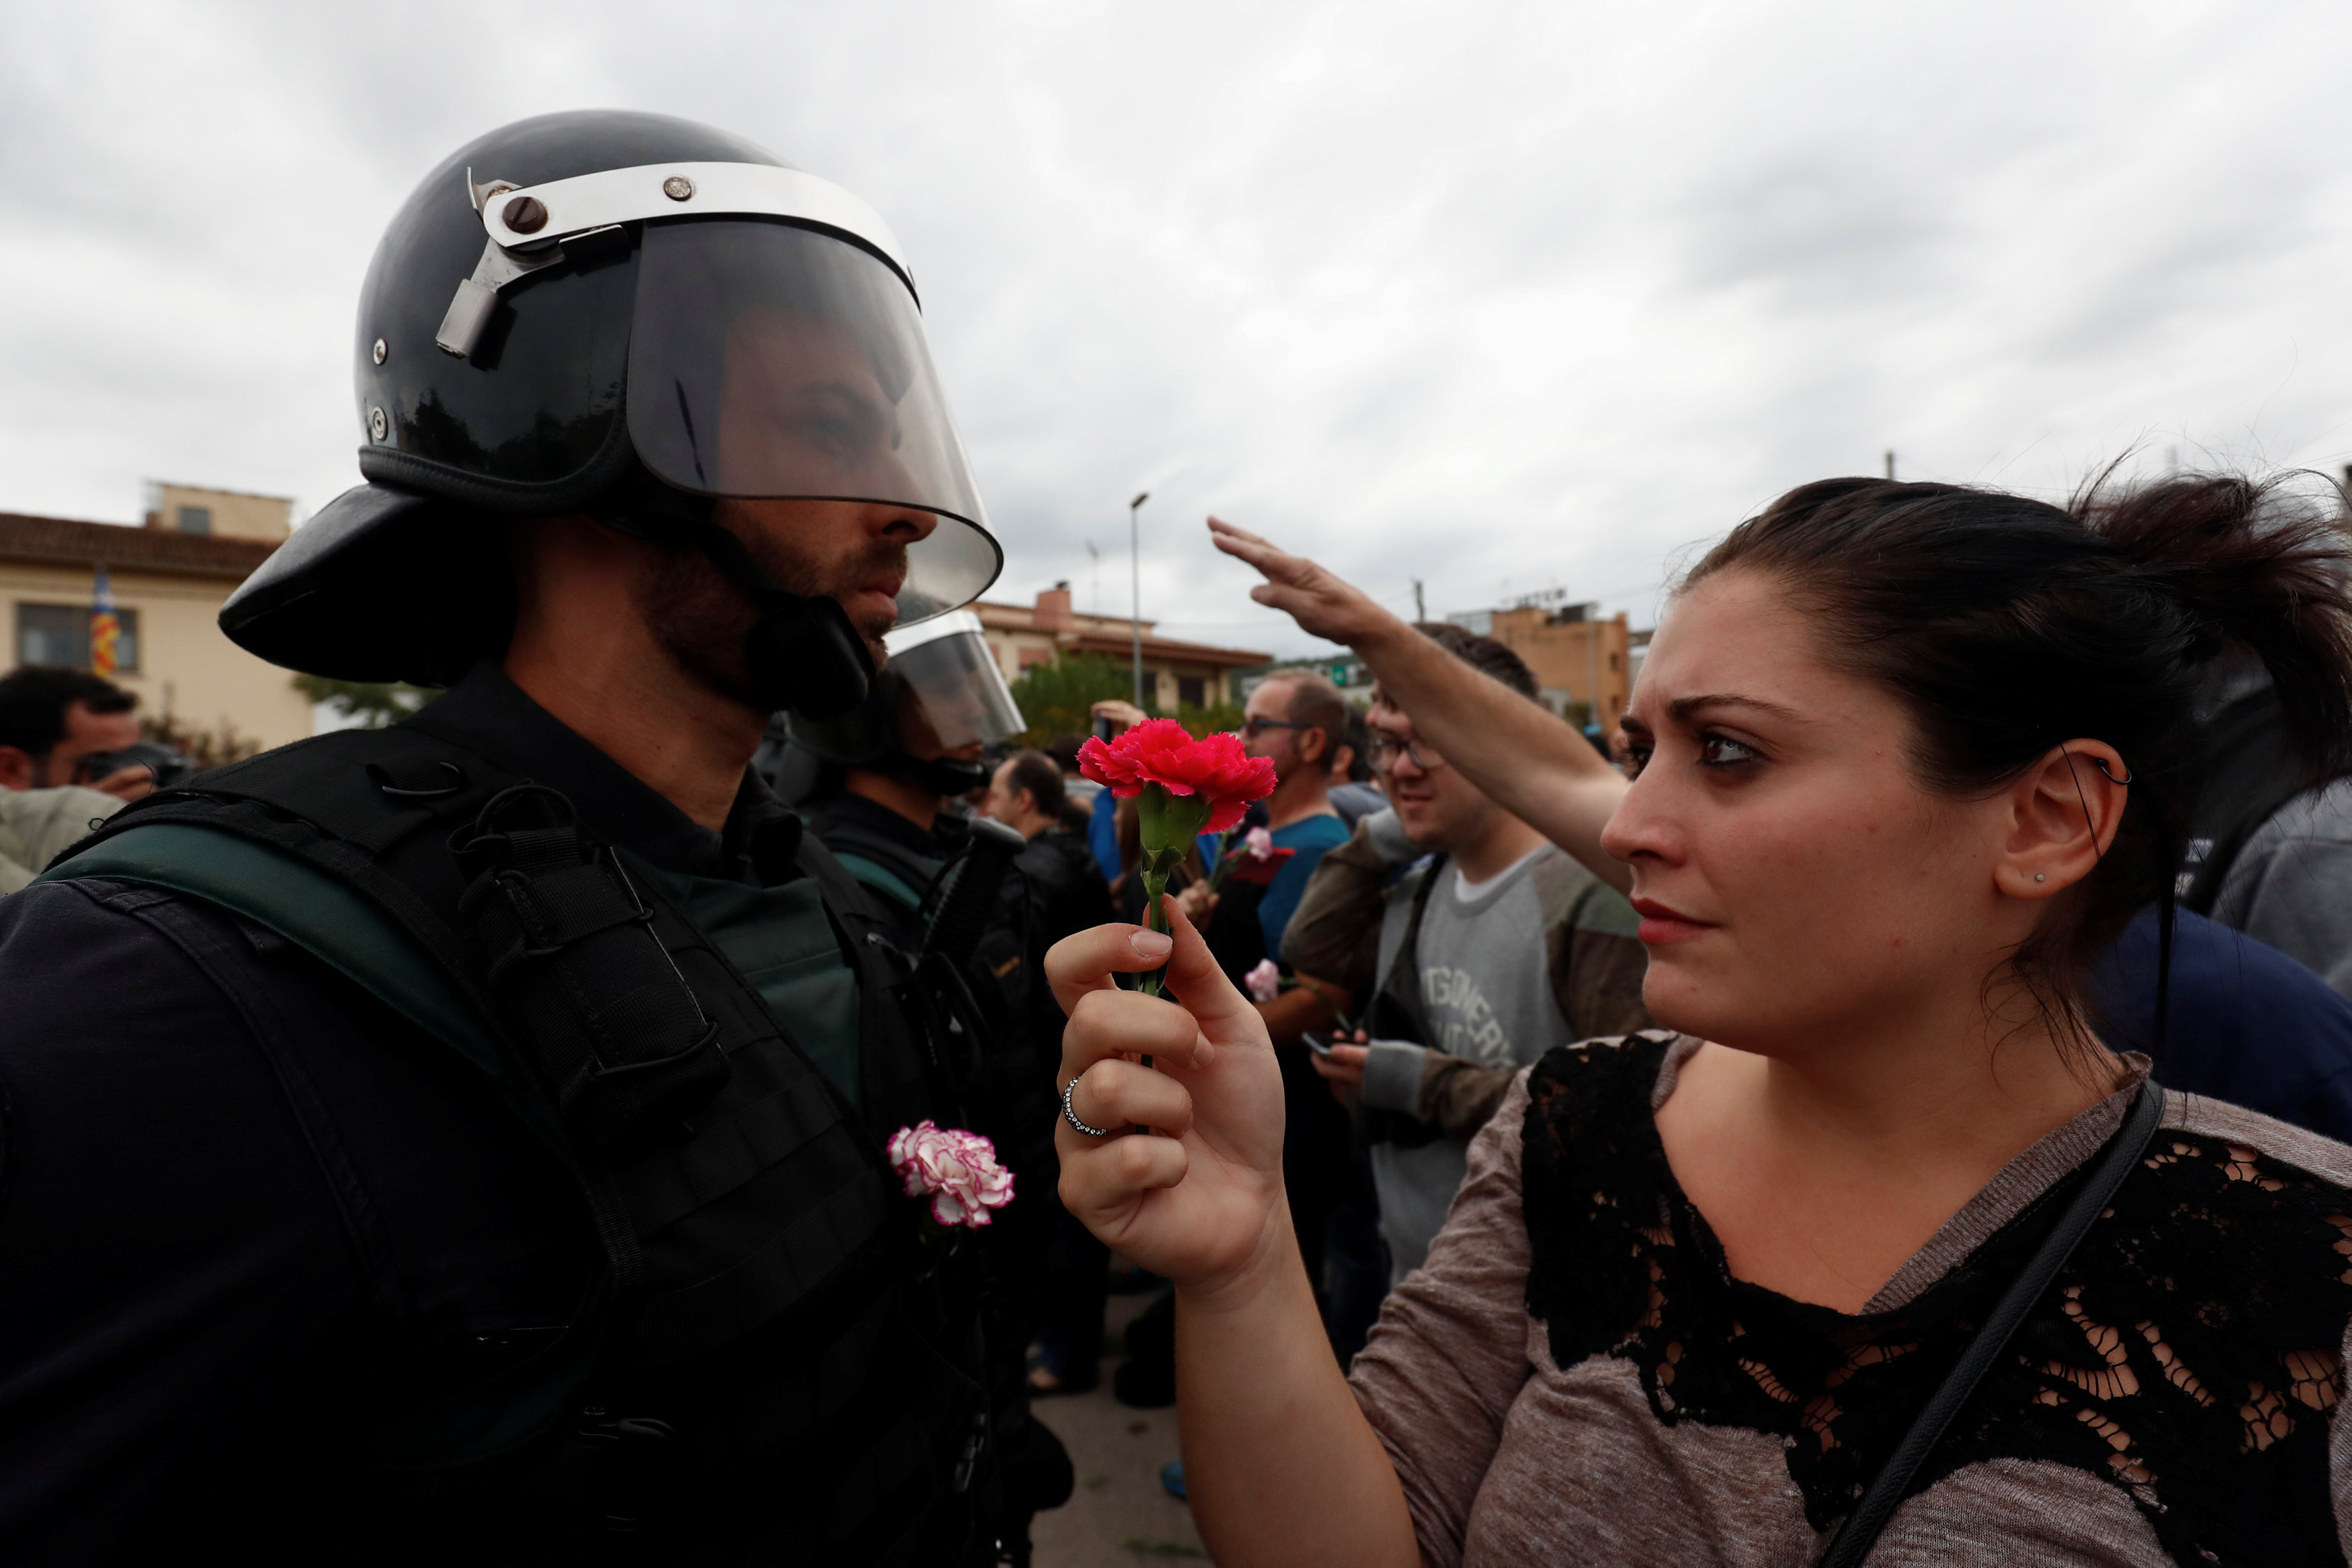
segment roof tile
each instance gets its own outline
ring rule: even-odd
[[[182,533],[173,530],[0,513],[0,559],[58,563],[238,580],[248,575],[278,548],[272,541]]]

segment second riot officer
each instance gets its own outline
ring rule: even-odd
[[[0,1557],[11,1563],[155,1561],[229,1550],[257,1562],[969,1563],[997,1560],[1002,1490],[970,1233],[939,1226],[889,1167],[887,1142],[910,1124],[969,1124],[868,896],[746,769],[772,710],[821,716],[853,708],[884,661],[883,634],[971,600],[1000,562],[932,368],[902,246],[856,197],[729,134],[657,116],[581,111],[522,121],[479,139],[430,173],[392,223],[365,280],[354,344],[363,484],[305,525],[223,608],[227,635],[268,661],[328,676],[449,688],[408,723],[314,737],[161,791],[110,821],[0,914]]]

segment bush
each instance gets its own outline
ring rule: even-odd
[[[296,675],[292,684],[314,703],[326,704],[344,719],[360,718],[362,727],[382,727],[408,717],[440,695],[439,691],[394,683],[369,683],[338,680],[304,674]]]

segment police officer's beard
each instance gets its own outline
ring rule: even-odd
[[[750,596],[720,574],[700,550],[686,545],[665,544],[658,566],[636,583],[634,606],[663,649],[692,677],[709,689],[755,710],[765,711],[771,704],[754,687],[745,667],[745,643],[758,614]],[[892,541],[874,541],[852,559],[824,565],[781,553],[762,540],[747,540],[757,564],[774,585],[794,594],[842,598],[878,577],[906,575],[906,547]],[[888,626],[855,625],[877,669],[887,658],[881,636]]]

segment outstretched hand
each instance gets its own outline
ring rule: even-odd
[[[1213,544],[1221,551],[1238,558],[1258,570],[1268,580],[1250,590],[1253,600],[1289,613],[1304,631],[1328,641],[1356,646],[1385,631],[1403,629],[1404,623],[1355,586],[1304,557],[1289,554],[1254,534],[1213,517],[1207,520]]]
[[[1108,925],[1076,934],[1053,946],[1045,963],[1057,999],[1069,1016],[1059,1083],[1075,1083],[1070,1106],[1085,1124],[1115,1131],[1102,1138],[1081,1134],[1066,1119],[1056,1127],[1063,1204],[1096,1235],[1134,1262],[1184,1286],[1211,1290],[1266,1262],[1287,1232],[1281,1176],[1284,1103],[1280,1072],[1257,1009],[1223,977],[1198,933],[1171,897],[1164,903],[1174,933],[1164,998],[1118,989],[1115,974],[1149,972],[1166,957],[1168,938],[1129,925]]]

